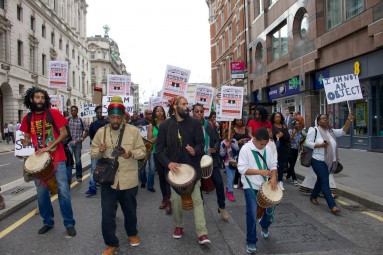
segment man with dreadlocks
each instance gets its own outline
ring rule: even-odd
[[[200,161],[204,153],[205,142],[203,133],[200,122],[196,119],[189,116],[188,102],[184,97],[178,96],[170,100],[169,105],[169,112],[170,118],[166,120],[160,125],[159,132],[157,136],[156,147],[156,155],[158,160],[164,167],[173,172],[178,172],[182,164],[187,164],[192,166],[196,171],[196,180],[194,189],[191,195],[193,201],[196,230],[200,244],[207,244],[211,241],[208,239],[203,204],[200,191],[201,183],[200,179],[201,175]],[[173,212],[173,218],[176,226],[172,236],[177,239],[182,237],[183,231],[181,197],[173,188],[171,195],[171,200]]]
[[[50,99],[46,91],[37,87],[32,87],[26,91],[24,98],[24,105],[31,110],[31,120],[28,124],[28,116],[24,116],[20,129],[24,134],[24,139],[22,139],[22,144],[27,147],[31,142],[35,148],[36,154],[40,154],[44,152],[49,152],[54,161],[55,176],[58,188],[58,197],[61,214],[65,222],[63,222],[69,236],[76,236],[75,223],[71,203],[70,190],[68,182],[68,178],[66,172],[66,158],[62,142],[68,134],[66,130],[67,120],[58,110],[50,108],[51,106]],[[54,227],[54,213],[48,189],[44,184],[41,184],[39,180],[34,179],[37,190],[38,205],[41,217],[42,215],[44,226],[38,232],[38,234],[44,234]]]

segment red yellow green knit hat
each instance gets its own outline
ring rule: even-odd
[[[108,115],[116,114],[120,115],[124,115],[125,111],[125,105],[124,107],[123,102],[120,96],[113,96],[111,100],[111,102],[108,107]]]

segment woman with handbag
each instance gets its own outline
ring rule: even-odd
[[[239,151],[238,143],[236,139],[229,137],[233,137],[234,132],[232,129],[229,136],[229,130],[225,128],[223,135],[224,140],[221,143],[220,150],[220,154],[223,160],[225,167],[225,168],[227,175],[227,186],[225,190],[225,191],[227,198],[231,201],[235,201],[235,198],[233,194],[233,182],[237,166],[236,156],[238,155],[238,149]]]
[[[344,135],[349,131],[350,125],[354,118],[350,113],[344,127],[340,129],[331,129],[329,126],[329,119],[327,114],[321,114],[316,118],[317,128],[310,128],[308,132],[305,144],[306,147],[313,149],[311,164],[312,167],[317,176],[317,180],[313,190],[310,196],[311,203],[315,205],[319,205],[317,198],[321,189],[323,193],[329,208],[334,215],[339,215],[340,211],[335,202],[330,190],[329,181],[329,174],[338,167],[338,150],[336,138]]]
[[[301,149],[301,147],[306,137],[305,136],[306,134],[302,132],[301,123],[299,120],[294,120],[292,123],[294,127],[292,130],[289,130],[290,136],[290,147],[289,164],[287,176],[286,175],[286,180],[288,180],[296,186],[298,185],[298,183],[295,172],[295,166],[298,156],[298,154]],[[290,177],[292,178],[290,181]]]

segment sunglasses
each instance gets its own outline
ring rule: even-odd
[[[197,110],[193,112],[198,113],[204,113],[204,110],[198,110],[200,111]]]

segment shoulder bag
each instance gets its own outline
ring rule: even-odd
[[[95,182],[102,184],[109,185],[113,185],[117,169],[118,169],[119,165],[118,158],[118,154],[114,159],[108,158],[103,158],[99,159],[97,163],[95,168],[93,177]],[[119,148],[121,145],[123,134],[124,134],[125,124],[123,124],[123,126],[120,131],[120,134],[117,147],[115,148]],[[106,140],[106,132],[107,126],[104,126],[104,144]]]
[[[313,150],[313,149],[306,147],[308,146],[303,146],[302,150],[300,154],[300,162],[302,166],[306,167],[310,167],[312,158]],[[314,144],[317,136],[317,128],[315,128],[315,131]]]

